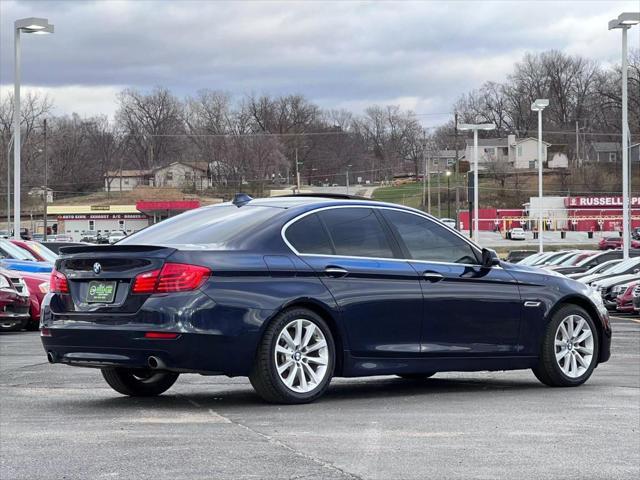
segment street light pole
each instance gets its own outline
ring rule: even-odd
[[[43,224],[44,231],[43,234],[44,241],[47,241],[47,235],[48,223],[47,219],[48,213],[48,168],[47,145],[47,119],[44,119],[44,153],[44,201]]]
[[[622,29],[622,136],[622,183],[623,217],[622,221],[623,225],[623,259],[629,259],[630,239],[629,183],[629,158],[628,154],[629,144],[628,115],[628,76],[627,72],[628,68],[627,53],[627,31],[632,26],[640,23],[640,12],[624,12],[618,16],[618,18],[610,21],[608,25],[609,30],[616,29]]]
[[[352,165],[350,164],[346,166],[346,194],[349,195],[349,187],[350,189],[349,180],[349,170]]]
[[[12,146],[14,141],[13,134],[9,141],[7,152],[7,203],[6,207],[7,223],[7,232],[9,236],[11,229],[11,185],[10,187],[11,179],[11,166],[10,157]]]
[[[538,225],[539,253],[543,253],[543,165],[542,126],[542,112],[545,107],[549,105],[549,99],[536,99],[531,106],[531,111],[537,111],[538,115],[538,186],[539,200]]]
[[[473,148],[474,156],[474,177],[473,184],[474,188],[473,213],[473,228],[470,224],[470,231],[473,230],[473,239],[477,244],[479,241],[479,228],[478,209],[479,196],[478,173],[478,130],[493,130],[496,128],[495,124],[460,124],[457,129],[464,131],[472,130],[474,137],[474,150]]]
[[[451,216],[451,212],[450,191],[450,179],[452,172],[449,170],[446,171],[447,185],[447,216],[450,220]],[[457,222],[456,224],[456,230],[457,228]]]
[[[21,171],[21,160],[20,156],[21,150],[20,127],[21,120],[20,101],[21,66],[20,61],[20,33],[48,34],[54,32],[54,26],[48,23],[48,19],[31,17],[14,21],[14,116],[13,120],[14,136],[14,238],[20,240],[21,220],[20,209],[21,181],[20,177]]]

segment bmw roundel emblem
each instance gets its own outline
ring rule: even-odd
[[[93,264],[93,270],[95,274],[100,274],[102,270],[102,267],[100,263],[97,262]]]

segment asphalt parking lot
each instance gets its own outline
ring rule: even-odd
[[[599,367],[586,385],[572,389],[553,389],[540,385],[530,371],[440,374],[423,382],[411,382],[391,377],[334,380],[328,394],[315,404],[298,406],[274,406],[263,403],[253,392],[247,379],[185,375],[162,398],[134,399],[119,396],[104,384],[99,371],[47,364],[37,333],[0,334],[0,479],[233,479],[252,478],[321,479],[530,478],[597,479],[640,478],[640,322],[629,319],[614,319],[613,359]]]

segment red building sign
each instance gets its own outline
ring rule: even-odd
[[[565,197],[565,207],[570,208],[621,208],[623,204],[622,201],[622,196],[602,196],[584,197]],[[640,196],[634,196],[630,198],[630,205],[633,207],[640,206]]]

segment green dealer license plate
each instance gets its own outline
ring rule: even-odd
[[[100,281],[90,281],[86,299],[87,303],[113,303],[115,296],[117,282],[113,281],[108,282]]]

